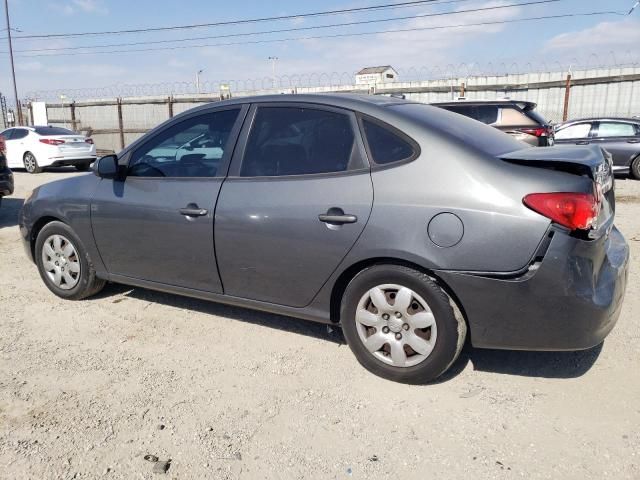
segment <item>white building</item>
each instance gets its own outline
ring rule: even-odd
[[[395,82],[398,78],[398,72],[392,67],[388,65],[386,66],[379,66],[363,68],[363,69],[356,73],[356,85],[374,85],[381,83]]]

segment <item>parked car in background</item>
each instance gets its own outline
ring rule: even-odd
[[[640,179],[640,119],[612,118],[590,118],[569,121],[556,126],[555,139],[558,144],[593,145],[601,146],[611,153],[613,160],[613,168],[614,172],[629,174],[636,179]]]
[[[457,101],[432,103],[432,105],[463,115],[496,128],[510,135],[519,140],[534,146],[548,146],[553,145],[553,126],[547,121],[535,110],[536,104],[532,102],[511,100],[459,100]]]
[[[108,280],[328,323],[340,323],[351,350],[366,369],[399,382],[422,383],[438,377],[457,359],[470,329],[470,341],[475,347],[546,350],[582,350],[601,343],[617,321],[625,289],[629,248],[614,224],[614,188],[609,156],[599,147],[531,148],[490,127],[444,110],[396,98],[337,94],[333,95],[284,95],[240,98],[201,106],[172,118],[115,155],[104,156],[93,165],[94,175],[76,176],[40,186],[25,201],[19,219],[21,237],[47,288],[64,299],[78,300],[98,293]],[[246,345],[250,349],[257,339],[247,338]]]
[[[0,205],[3,197],[7,196],[12,194],[14,190],[14,184],[13,175],[10,169],[8,168],[6,160],[5,151],[6,147],[3,139],[0,135]]]
[[[92,139],[65,128],[48,126],[37,126],[35,127],[13,127],[0,132],[6,144],[6,155],[8,166],[12,168],[25,168],[28,173],[40,173],[44,167],[74,165],[79,171],[86,171],[96,159],[96,148]]]

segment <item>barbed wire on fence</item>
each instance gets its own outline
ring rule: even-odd
[[[308,88],[343,88],[355,85],[356,72],[340,71],[324,72],[296,73],[236,80],[232,79],[206,80],[199,83],[183,81],[133,84],[118,84],[101,87],[59,89],[30,91],[23,97],[27,100],[59,101],[92,100],[119,98],[209,94],[219,94],[223,88],[235,93],[248,93],[275,90],[283,91]],[[555,60],[542,59],[525,61],[498,60],[486,63],[472,62],[452,63],[448,65],[397,67],[400,82],[442,82],[449,85],[461,78],[470,78],[512,75],[536,75],[606,69],[610,71],[615,69],[640,67],[640,56],[633,51],[617,52],[610,51],[607,55],[593,53],[562,62]]]

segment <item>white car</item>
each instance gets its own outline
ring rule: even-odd
[[[72,165],[81,171],[85,171],[97,158],[95,145],[92,139],[64,128],[48,126],[38,126],[34,127],[13,127],[0,132],[6,143],[6,160],[9,168],[24,168],[30,173],[40,173],[43,167]]]

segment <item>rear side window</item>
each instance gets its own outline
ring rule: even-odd
[[[561,129],[556,132],[554,136],[556,140],[568,139],[587,138],[591,129],[591,123],[583,123],[579,124],[573,125]]]
[[[299,107],[258,107],[247,143],[240,175],[244,177],[301,175],[338,172],[364,167],[355,140],[355,136],[350,117],[346,114],[327,110]]]
[[[35,132],[40,135],[44,136],[61,135],[76,135],[77,133],[65,128],[57,127],[45,126],[40,127],[35,127]]]
[[[364,119],[362,122],[366,139],[372,159],[377,165],[383,165],[408,160],[412,158],[417,154],[416,150],[409,141],[387,128],[375,122]]]
[[[597,137],[629,137],[636,135],[635,125],[629,123],[613,122],[600,122],[597,133]]]

